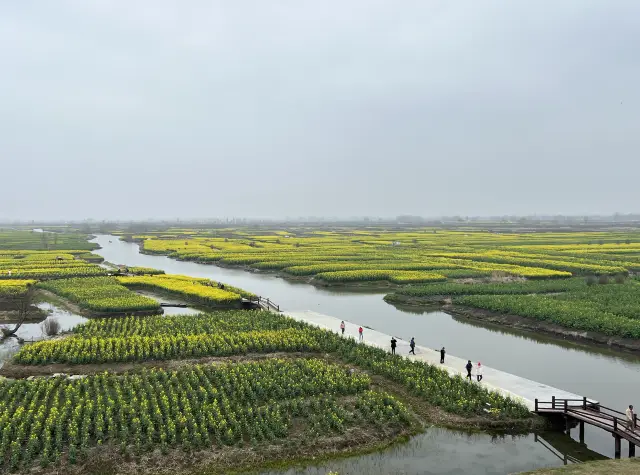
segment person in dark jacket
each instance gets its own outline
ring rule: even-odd
[[[473,366],[470,359],[468,362],[466,366],[467,374],[467,378],[470,380],[472,380],[472,374],[471,374]]]
[[[409,354],[411,354],[415,355],[415,340],[413,336],[410,341],[410,349],[411,347]]]
[[[445,360],[445,347],[441,347],[443,348],[440,351],[440,357],[441,355],[440,362],[442,364],[444,364]]]
[[[396,353],[396,347],[397,341],[394,336],[393,338],[392,336],[391,343],[391,354],[395,355]]]

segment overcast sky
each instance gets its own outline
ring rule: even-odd
[[[417,214],[425,216],[553,213],[586,214],[640,211],[640,2],[636,0],[500,0],[403,0],[177,1],[20,0],[0,2],[0,219],[141,218],[333,216]]]

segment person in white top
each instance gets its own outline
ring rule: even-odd
[[[626,412],[627,420],[627,426],[629,430],[635,430],[635,414],[633,409],[633,405],[629,405],[625,412]]]
[[[483,368],[480,362],[478,362],[476,371],[477,381],[479,382],[482,380],[483,376]]]
[[[345,331],[345,325],[344,321],[341,321],[340,327],[342,335],[344,335]]]

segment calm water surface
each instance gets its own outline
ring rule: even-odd
[[[331,315],[407,339],[414,336],[419,344],[434,348],[445,346],[450,354],[469,359],[509,372],[599,400],[606,406],[622,409],[631,403],[640,403],[640,377],[640,358],[535,335],[462,321],[440,311],[425,312],[395,308],[382,300],[383,293],[359,293],[321,289],[302,283],[292,283],[273,275],[221,268],[211,265],[177,261],[163,256],[141,255],[136,244],[119,241],[117,237],[103,235],[94,240],[103,247],[95,252],[111,263],[159,268],[171,273],[210,278],[243,288],[273,300],[287,311],[312,310]],[[428,452],[429,466],[406,471],[383,473],[471,473],[466,470],[458,471],[437,471],[443,469],[431,460],[438,460],[436,446],[443,450],[452,449],[447,458],[458,450],[459,439],[455,437],[446,443],[446,436],[437,437],[425,435],[411,441],[411,450]],[[497,442],[482,445],[478,440],[460,446],[460,451],[474,453],[472,447],[480,447],[497,460],[511,452],[521,451],[538,463],[534,442],[527,439]],[[613,456],[613,441],[611,436],[603,431],[587,427],[585,441],[590,448],[608,456]],[[380,453],[357,459],[375,465]],[[501,468],[493,469],[488,465],[487,471],[473,473],[509,473]],[[370,468],[363,471],[346,471],[341,468],[340,473],[369,473]],[[409,450],[405,445],[391,451]],[[455,462],[463,464],[464,457]]]
[[[47,318],[54,318],[59,322],[61,331],[70,331],[77,325],[86,321],[87,318],[58,307],[51,303],[47,302],[41,302],[36,305],[44,312],[43,321]],[[45,339],[47,338],[43,331],[42,322],[22,324],[15,336],[27,341]],[[12,337],[0,341],[0,367],[20,349],[20,345],[17,338]],[[164,307],[164,315],[187,315],[196,314],[201,311],[193,308]],[[167,299],[149,292],[144,292],[144,294],[159,301],[167,301],[177,303],[181,303],[174,300]],[[5,324],[9,327],[13,327],[13,324]]]
[[[86,318],[67,311],[47,302],[43,302],[36,305],[47,314],[43,319],[48,318],[55,318],[60,324],[61,331],[68,331],[77,325],[87,320]],[[27,323],[22,325],[16,333],[17,337],[27,340],[36,340],[45,338],[42,328],[42,322],[37,323]],[[4,362],[16,353],[20,348],[17,338],[12,337],[0,341],[0,368]],[[7,324],[8,327],[13,327],[13,324]]]
[[[356,474],[379,475],[395,474],[410,475],[432,474],[445,475],[469,474],[480,475],[516,473],[543,467],[558,465],[560,461],[548,451],[541,449],[541,445],[535,442],[533,436],[497,438],[481,434],[469,435],[436,428],[432,428],[420,435],[412,438],[409,442],[376,453],[330,462],[317,466],[294,468],[284,471],[271,471],[263,473],[270,475],[324,475],[328,472],[335,471],[342,475]]]

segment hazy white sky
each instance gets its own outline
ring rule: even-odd
[[[504,0],[198,1],[21,0],[0,2],[0,219],[107,218],[175,218],[229,216],[268,217],[322,215],[332,216],[417,214],[427,216],[550,213],[595,213],[640,211],[640,3],[636,0]]]

